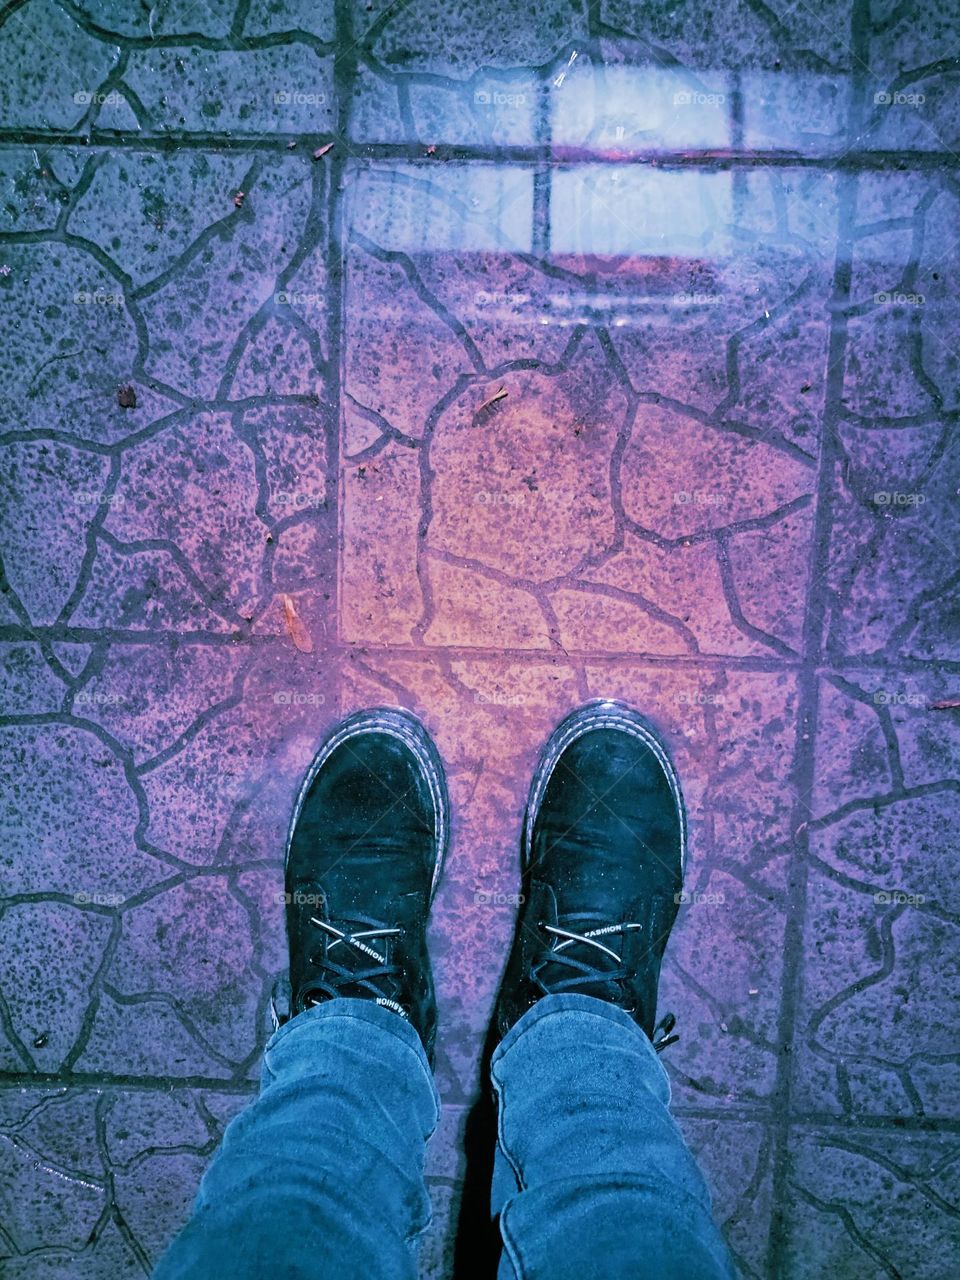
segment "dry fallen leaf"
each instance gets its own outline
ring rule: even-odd
[[[495,393],[484,401],[476,411],[477,415],[503,398],[507,397],[508,393],[502,384]]]
[[[334,142],[330,142],[314,150],[313,155],[313,160],[318,160],[321,158],[333,148]]]
[[[313,643],[310,635],[305,625],[297,612],[294,602],[288,594],[281,594],[281,600],[285,627],[296,648],[300,651],[306,653],[313,653]]]
[[[245,197],[245,192],[239,191],[233,196],[233,202],[238,209],[242,207]]]
[[[137,408],[137,403],[136,392],[134,387],[130,385],[124,385],[117,388],[117,402],[120,408]]]
[[[960,700],[945,700],[930,704],[930,709],[937,710],[960,709]]]

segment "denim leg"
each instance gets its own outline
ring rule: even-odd
[[[498,1104],[498,1146],[493,1195],[504,1245],[499,1280],[620,1280],[656,1277],[660,1280],[729,1280],[736,1272],[712,1219],[707,1186],[668,1109],[670,1083],[648,1039],[624,1011],[592,997],[567,993],[543,998],[517,1022],[496,1050],[490,1067]]]
[[[417,1032],[398,1015],[367,1000],[341,999],[313,1007],[279,1028],[265,1049],[259,1098],[229,1123],[220,1146],[202,1180],[190,1221],[159,1263],[153,1280],[256,1280],[276,1276],[291,1280],[318,1280],[329,1275],[339,1280],[414,1280],[417,1274],[415,1240],[430,1222],[430,1203],[423,1179],[424,1148],[439,1118],[439,1099]]]

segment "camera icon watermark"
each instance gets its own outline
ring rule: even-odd
[[[298,890],[293,892],[279,891],[274,894],[273,901],[278,905],[291,905],[325,909],[326,905],[326,898],[324,894]]]
[[[872,500],[875,505],[883,507],[917,507],[926,503],[926,496],[921,492],[912,493],[895,491],[878,491],[873,494]]]
[[[305,92],[298,90],[278,90],[273,93],[273,105],[314,106],[324,106],[327,101],[327,95],[323,92]]]
[[[79,891],[73,894],[73,903],[78,906],[89,905],[107,907],[118,907],[124,902],[124,895],[117,893],[108,893],[97,891]]]
[[[116,90],[105,91],[85,91],[81,90],[74,93],[72,99],[75,105],[82,106],[98,105],[119,106],[125,103],[126,99],[123,94]]]
[[[477,89],[474,93],[473,100],[476,105],[485,106],[505,106],[516,109],[525,105],[528,100],[526,94],[496,90]]]
[[[94,290],[90,291],[80,290],[73,294],[73,303],[77,305],[87,305],[123,307],[125,303],[125,297],[123,293],[108,292],[101,290]]]
[[[692,706],[724,706],[726,699],[722,694],[699,690],[694,692],[679,691],[676,695],[676,701],[679,705]]]
[[[922,106],[926,100],[924,93],[907,93],[900,91],[879,91],[874,94],[873,101],[876,106],[883,106],[904,105],[914,107]]]
[[[673,494],[673,506],[711,506],[718,507],[726,504],[728,495],[715,491],[678,491]]]
[[[289,508],[295,510],[315,510],[323,508],[325,500],[322,495],[289,491],[279,491],[271,497],[273,504],[279,508]]]
[[[873,301],[875,305],[914,306],[921,306],[925,304],[925,295],[919,293],[896,291],[879,291],[873,295]]]
[[[874,704],[880,706],[896,706],[927,707],[927,700],[923,695],[916,693],[909,693],[902,691],[892,691],[880,689],[876,691],[873,696]]]
[[[273,297],[273,302],[277,305],[286,305],[307,308],[318,308],[324,306],[325,298],[323,294],[312,292],[286,291],[278,291]]]
[[[486,705],[502,707],[521,707],[526,705],[529,700],[526,694],[485,693],[477,692],[474,696],[474,703],[480,705]]]
[[[680,291],[673,296],[672,301],[676,306],[717,306],[722,305],[724,299],[722,294]]]
[[[120,694],[81,689],[76,694],[74,700],[74,707],[108,707],[121,705],[126,701]]]
[[[530,301],[530,295],[522,292],[507,292],[483,290],[478,290],[474,295],[474,303],[477,307],[498,306],[522,306]]]
[[[72,499],[75,504],[82,506],[107,506],[121,508],[125,505],[125,496],[121,494],[106,494],[94,491],[78,490],[72,495]]]
[[[916,894],[895,890],[893,891],[879,891],[873,895],[873,900],[876,905],[901,905],[918,906],[923,905],[926,901],[925,895],[921,893]]]
[[[714,92],[705,92],[694,90],[681,90],[673,94],[673,106],[707,106],[716,108],[724,105],[726,101],[726,94]]]
[[[291,690],[278,690],[273,695],[272,701],[277,706],[303,706],[320,707],[326,705],[326,695],[321,692],[306,692]]]

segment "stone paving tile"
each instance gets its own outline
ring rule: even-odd
[[[238,50],[213,50],[191,47],[133,50],[123,77],[141,109],[141,122],[152,131],[229,131],[252,137],[276,134],[314,134],[331,131],[336,118],[332,57],[317,57],[317,49],[299,41],[281,45],[256,45],[267,36],[240,40]]]
[[[600,7],[602,21],[612,35],[632,37],[667,62],[675,58],[683,66],[762,67],[772,70],[847,70],[853,65],[850,44],[851,5],[845,0],[830,0],[813,8],[804,5],[785,8],[775,15],[771,9],[758,9],[742,0],[703,14],[662,2],[639,6],[628,0],[604,0]]]
[[[955,43],[959,15],[955,2],[941,9],[914,13],[912,21],[896,9],[867,26],[864,54],[870,71],[865,99],[866,111],[863,130],[858,139],[860,145],[893,150],[946,151],[955,149],[960,135],[960,107],[956,83],[943,60],[945,50]]]
[[[753,1279],[767,1274],[765,1257],[772,1209],[770,1162],[772,1146],[770,1135],[763,1125],[686,1116],[682,1112],[678,1118],[685,1137],[701,1166],[711,1188],[714,1215],[742,1276]]]
[[[900,656],[930,660],[948,659],[956,652],[957,624],[953,602],[957,572],[958,516],[956,493],[960,476],[960,450],[950,427],[932,424],[909,432],[867,433],[843,432],[849,452],[834,472],[833,525],[827,574],[829,596],[827,646],[831,655],[882,656],[895,665]]]
[[[16,1199],[16,1213],[4,1217],[4,1274],[20,1280],[58,1280],[62,1277],[141,1276],[157,1261],[174,1229],[184,1220],[205,1164],[220,1138],[225,1123],[245,1102],[249,1094],[216,1094],[200,1091],[122,1090],[7,1088],[0,1100],[0,1165]]]
[[[849,1135],[811,1130],[798,1132],[791,1147],[789,1234],[785,1260],[790,1275],[799,1277],[899,1275],[906,1280],[945,1280],[954,1273],[952,1256],[955,1249],[957,1208],[957,1141],[955,1135],[897,1133],[892,1151],[886,1133],[881,1137],[868,1132]]]
[[[88,159],[81,149],[58,148],[55,154],[27,147],[12,147],[0,154],[0,229],[5,232],[51,229],[56,223]]]
[[[671,267],[645,298],[658,342],[619,327],[587,335],[573,326],[579,311],[634,303],[625,277],[598,293],[592,277],[536,269],[526,254],[461,254],[440,269],[436,254],[420,251],[410,191],[420,188],[451,247],[484,245],[525,226],[500,199],[481,224],[454,206],[438,207],[445,190],[428,177],[399,169],[386,189],[361,175],[356,190],[388,193],[377,227],[366,198],[348,269],[348,300],[358,320],[358,342],[349,346],[343,418],[344,639],[394,644],[421,638],[427,645],[669,653],[790,654],[796,642],[811,528],[803,510],[810,504],[816,443],[805,396],[813,389],[826,352],[826,313],[783,327],[802,359],[785,429],[770,430],[770,410],[784,404],[783,386],[774,392],[768,351],[757,335],[757,275],[748,295],[740,266],[734,266],[724,294],[666,293],[691,284],[692,274]],[[809,234],[806,277],[788,298],[762,297],[768,319],[826,281],[822,257],[833,233],[832,188],[787,180],[757,189],[786,222]],[[763,618],[770,596],[750,547],[763,535],[767,571],[797,586],[793,611]],[[693,319],[667,330],[665,306],[703,296],[716,320]],[[712,391],[702,403],[691,402],[690,377],[714,358],[717,372]],[[706,591],[716,604],[706,616],[697,606]],[[557,325],[533,326],[545,312],[557,314]],[[761,208],[750,214],[758,237],[765,218]],[[784,275],[768,258],[764,281]],[[392,301],[386,308],[373,305],[386,289]],[[683,363],[671,369],[671,356],[683,351]]]
[[[820,704],[825,717],[817,745],[817,781],[812,798],[803,992],[798,1016],[797,1103],[805,1109],[851,1116],[865,1113],[918,1118],[956,1117],[956,1087],[960,1057],[944,1001],[956,1000],[956,953],[960,906],[956,888],[960,849],[950,817],[956,808],[958,729],[952,714],[930,708],[942,693],[943,681],[930,673],[881,678],[873,672],[858,680],[834,678]]]
[[[0,116],[6,128],[38,128],[50,130],[71,130],[82,121],[89,107],[91,97],[106,80],[115,62],[116,49],[86,34],[70,16],[51,0],[34,0],[29,4],[7,12],[0,31],[0,57],[5,68],[16,69],[16,74],[4,75],[0,95]]]
[[[152,133],[236,131],[253,138],[277,132],[317,134],[331,129],[336,116],[331,35],[332,6],[326,2],[307,14],[301,5],[273,6],[270,16],[237,19],[237,5],[218,1],[197,7],[186,0],[165,7],[161,15],[132,12],[122,5],[77,7],[70,14],[47,0],[34,0],[8,13],[0,31],[0,58],[17,73],[6,79],[0,105],[5,126],[74,130],[99,127],[105,130]]]
[[[569,5],[553,0],[544,5],[525,0],[510,8],[509,21],[499,24],[476,23],[457,5],[436,11],[422,0],[415,0],[401,9],[385,4],[353,7],[353,25],[357,43],[358,71],[350,106],[352,136],[366,140],[529,145],[536,141],[545,70],[560,67],[569,55],[569,46],[585,39],[590,28],[585,5]]]

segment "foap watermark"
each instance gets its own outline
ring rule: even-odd
[[[85,506],[108,506],[120,508],[125,505],[125,497],[121,494],[109,494],[93,491],[80,490],[73,493],[72,500],[76,505]]]
[[[927,706],[927,698],[919,693],[880,689],[876,691],[873,696],[874,703],[879,706],[899,706],[922,707]]]
[[[272,695],[274,704],[280,706],[324,706],[326,702],[326,695],[321,692],[306,692],[291,690],[278,690]]]
[[[673,494],[673,506],[712,506],[716,507],[725,505],[728,500],[727,495],[716,491],[678,491]]]
[[[81,707],[86,706],[98,708],[105,707],[119,706],[125,703],[126,699],[121,694],[100,691],[80,689],[74,697],[74,707]]]
[[[109,893],[98,891],[80,891],[74,892],[73,903],[78,906],[89,905],[107,907],[118,907],[124,902],[124,895],[116,893]]]
[[[493,89],[479,89],[474,92],[473,100],[476,105],[486,106],[518,108],[526,105],[528,101],[527,93],[507,91]]]
[[[713,293],[680,291],[672,296],[673,304],[679,306],[720,306],[724,300],[723,295]]]
[[[693,906],[718,906],[725,904],[725,896],[722,891],[712,892],[706,892],[694,890],[684,890],[674,894],[674,901],[676,905]]]
[[[697,90],[683,90],[673,93],[673,106],[706,106],[714,108],[723,106],[726,101],[726,94],[718,92],[705,92]]]
[[[479,308],[500,306],[507,307],[522,306],[530,301],[530,295],[522,292],[478,290],[474,296],[474,305]]]
[[[278,291],[274,296],[273,300],[276,305],[286,305],[307,308],[317,308],[324,305],[324,295],[319,293],[294,291]]]
[[[520,907],[525,901],[525,897],[522,893],[508,894],[496,891],[477,890],[474,895],[475,905]]]
[[[488,491],[480,491],[474,495],[474,503],[485,506],[521,507],[529,495],[518,492]]]
[[[927,99],[923,93],[896,91],[879,91],[874,94],[873,101],[876,106],[906,106],[915,107],[922,106]]]
[[[473,495],[472,501],[476,505],[498,508],[509,508],[518,509],[534,501],[541,510],[545,505],[565,503],[565,496],[562,491],[541,488],[531,476],[526,488],[522,490],[495,490],[482,490]]]
[[[675,696],[676,703],[685,706],[715,706],[722,707],[725,703],[724,695],[708,691],[698,690],[693,692],[683,691],[678,691]]]
[[[515,694],[510,694],[499,692],[488,693],[478,692],[474,696],[474,703],[480,705],[489,705],[503,707],[516,707],[526,705],[529,700],[527,695],[519,693]]]
[[[287,891],[278,891],[274,896],[274,902],[278,905],[292,905],[325,908],[326,900],[324,893],[310,892],[297,890],[291,893]]]
[[[295,510],[310,510],[322,508],[324,504],[324,499],[322,495],[289,491],[280,491],[272,496],[272,503],[279,508],[287,508]]]
[[[126,103],[126,99],[123,94],[116,90],[104,91],[89,91],[81,90],[73,93],[73,101],[75,105],[82,106],[96,105],[101,106],[119,106]]]
[[[914,507],[922,505],[926,502],[926,496],[921,492],[878,491],[873,494],[872,500],[875,505],[885,507]]]
[[[899,905],[918,906],[923,905],[926,901],[925,895],[921,893],[910,893],[898,890],[879,891],[873,895],[873,900],[876,905]]]
[[[327,101],[327,95],[321,91],[311,91],[307,92],[297,89],[285,89],[275,91],[273,95],[273,105],[314,106],[324,106]]]
[[[925,302],[925,294],[899,291],[879,291],[873,295],[874,305],[913,306],[923,306]]]
[[[94,290],[81,290],[73,293],[73,304],[78,305],[109,306],[121,307],[125,306],[125,295],[121,292],[113,292],[96,289]]]

